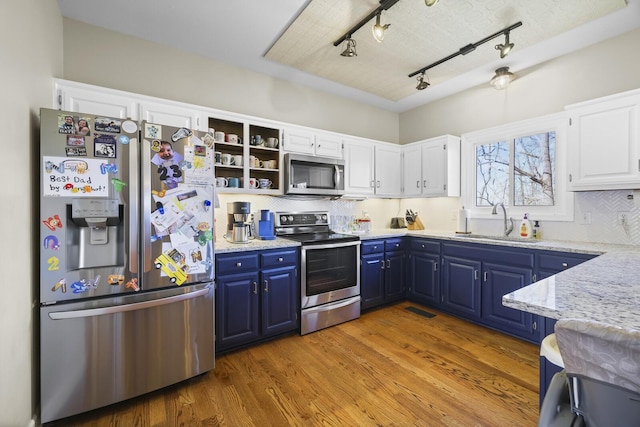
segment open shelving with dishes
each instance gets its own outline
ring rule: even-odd
[[[281,187],[280,164],[281,160],[280,141],[281,131],[280,129],[237,121],[210,117],[208,120],[209,132],[214,138],[216,177],[218,191],[222,193],[242,193],[281,194]]]
[[[278,190],[281,188],[280,183],[280,164],[281,160],[280,151],[280,130],[254,125],[249,125],[250,138],[249,141],[249,188],[252,184],[251,177],[257,181],[257,191],[274,190]]]

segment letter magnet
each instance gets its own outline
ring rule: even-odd
[[[48,218],[47,219],[42,221],[44,225],[48,227],[51,231],[55,231],[56,228],[62,228],[62,222],[59,216],[57,214],[53,216]]]

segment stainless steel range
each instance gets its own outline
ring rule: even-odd
[[[360,317],[360,274],[359,270],[360,248],[360,237],[331,232],[328,212],[316,211],[314,212],[277,212],[275,224],[276,235],[301,242],[301,334],[305,334]]]

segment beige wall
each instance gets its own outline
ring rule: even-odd
[[[517,73],[518,77],[505,91],[497,91],[487,84],[400,114],[400,143],[407,143],[444,134],[460,135],[466,132],[478,130],[520,120],[562,111],[566,105],[640,87],[640,56],[637,49],[640,44],[640,30],[636,30],[613,39],[583,49]]]
[[[0,68],[0,81],[4,82],[3,93],[0,103],[0,115],[3,124],[1,140],[3,180],[1,188],[3,236],[0,251],[3,266],[0,284],[0,410],[0,426],[25,426],[30,424],[35,410],[38,375],[36,369],[37,355],[32,340],[37,330],[36,301],[36,266],[39,244],[32,239],[38,229],[37,204],[32,198],[33,190],[38,184],[38,170],[34,165],[38,140],[39,107],[51,105],[52,76],[62,76],[62,18],[56,1],[28,0],[3,0],[0,4],[0,50],[2,57]]]
[[[179,101],[321,129],[397,143],[398,139],[398,114],[369,106],[340,97],[188,53],[65,18],[64,23],[64,78],[70,80]]]

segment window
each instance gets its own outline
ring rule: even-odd
[[[486,144],[479,144],[475,146],[476,172],[476,206],[492,206],[497,203],[502,202],[514,206],[553,206],[555,189],[555,131],[549,131],[515,138],[509,141],[504,141]]]
[[[492,205],[502,202],[509,210],[509,215],[515,218],[521,218],[524,213],[529,213],[531,218],[538,219],[573,220],[573,194],[566,191],[565,180],[558,178],[566,176],[566,120],[564,114],[556,114],[462,135],[462,204],[470,208],[476,218],[489,218]]]

